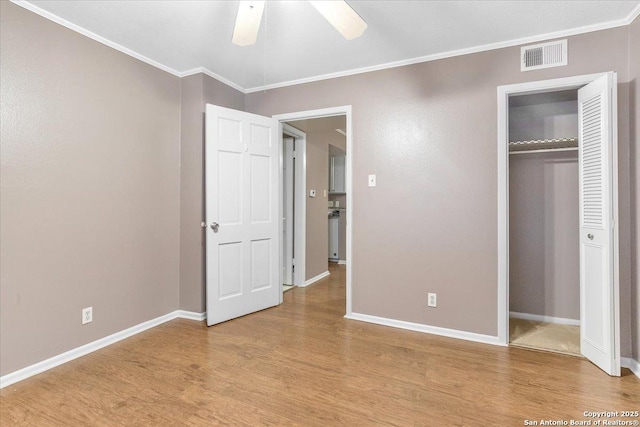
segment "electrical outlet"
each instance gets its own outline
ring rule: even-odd
[[[437,307],[437,294],[435,293],[428,293],[428,307]]]
[[[87,307],[82,310],[82,325],[92,322],[92,307]]]

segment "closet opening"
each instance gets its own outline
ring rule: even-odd
[[[538,350],[555,352],[580,357],[580,310],[578,125],[578,124],[578,89],[509,96],[509,345]]]
[[[617,77],[615,72],[603,73],[508,85],[497,87],[498,101],[498,341],[502,344],[556,352],[584,357],[610,375],[620,377],[619,254],[617,160]]]

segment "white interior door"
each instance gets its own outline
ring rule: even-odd
[[[284,187],[283,202],[284,203],[283,210],[284,213],[283,224],[283,283],[289,285],[293,285],[293,268],[294,246],[294,150],[294,138],[288,137],[283,138],[284,155],[283,170]]]
[[[275,119],[207,104],[206,111],[205,168],[206,198],[206,286],[207,324],[212,325],[276,305],[280,303],[279,262],[279,170],[278,125]]]
[[[591,361],[610,375],[620,376],[618,298],[618,269],[616,253],[617,240],[617,204],[616,95],[616,77],[614,73],[608,73],[578,91],[579,114],[579,138],[580,142],[579,161],[580,197],[580,261],[581,353]]]

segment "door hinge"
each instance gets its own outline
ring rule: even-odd
[[[294,160],[296,157],[296,151],[293,151],[292,153]]]
[[[296,262],[295,263],[295,258],[292,258],[292,265],[295,266]]]

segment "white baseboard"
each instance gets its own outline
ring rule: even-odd
[[[421,324],[398,320],[380,317],[357,313],[353,313],[350,315],[346,315],[345,318],[360,321],[398,328],[447,337],[501,346],[505,346],[499,340],[497,336],[492,336],[457,330]]]
[[[206,319],[206,312],[199,313],[197,312],[188,311],[182,310],[178,310],[177,313],[177,317],[196,321],[202,321]]]
[[[330,271],[326,271],[310,279],[305,281],[303,286],[301,287],[305,287],[310,285],[330,275]]]
[[[632,371],[636,376],[640,378],[640,362],[632,358],[628,358],[622,357],[621,360],[621,367],[626,368]]]
[[[567,325],[580,326],[580,320],[548,316],[534,314],[514,312],[510,311],[509,313],[509,317],[518,319],[535,321]]]
[[[340,260],[336,263],[339,265],[346,265],[347,263],[347,261],[345,260]]]
[[[158,317],[89,343],[55,356],[0,377],[0,389],[28,378],[98,350],[112,344],[169,321],[178,318],[183,318],[193,320],[204,320],[206,317],[206,313],[198,313],[180,310],[176,310],[165,315]]]

